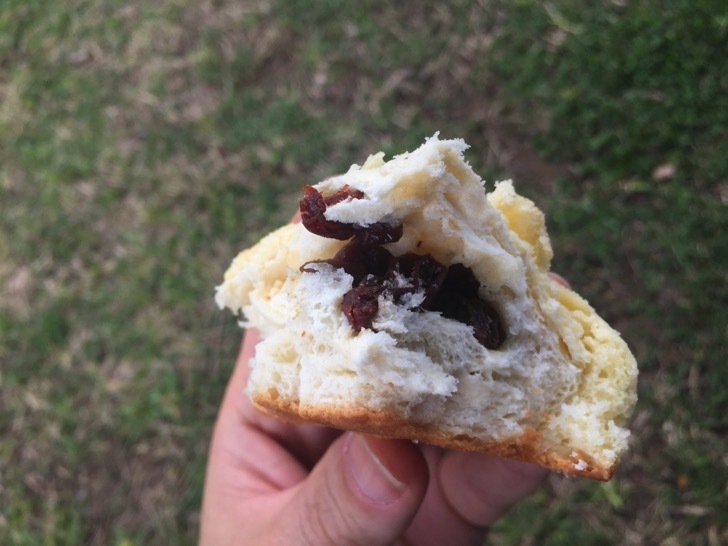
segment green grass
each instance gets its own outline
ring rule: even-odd
[[[215,308],[211,294],[233,254],[291,216],[300,186],[339,171],[381,149],[389,153],[413,148],[438,129],[447,137],[464,137],[472,146],[468,159],[487,179],[514,176],[517,187],[546,210],[556,252],[555,266],[627,339],[641,364],[640,401],[634,423],[634,443],[614,481],[607,485],[553,476],[548,486],[492,529],[493,544],[719,544],[728,541],[725,441],[727,431],[728,219],[728,59],[728,12],[721,2],[602,2],[585,7],[578,2],[357,2],[111,1],[74,0],[58,4],[8,0],[0,8],[0,544],[194,544],[208,438],[240,337],[233,319]]]

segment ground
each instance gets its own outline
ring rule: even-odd
[[[155,2],[71,0],[54,6],[39,0],[7,0],[0,8],[0,526],[1,544],[195,544],[207,442],[241,336],[233,317],[215,308],[212,292],[234,254],[291,216],[301,186],[341,170],[381,149],[390,154],[413,148],[434,133],[467,139],[472,166],[490,182],[509,177],[546,212],[556,255],[554,265],[625,337],[640,363],[640,399],[632,425],[632,446],[614,480],[605,484],[553,475],[545,488],[499,523],[490,534],[492,544],[720,544],[728,542],[726,435],[728,287],[728,109],[726,105],[728,12],[721,2],[683,0],[657,7],[644,2],[603,2],[586,12],[576,2],[400,2],[169,0]]]

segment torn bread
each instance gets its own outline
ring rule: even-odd
[[[236,257],[216,292],[216,303],[244,316],[241,325],[257,327],[263,335],[252,360],[248,391],[256,407],[287,420],[313,422],[387,437],[406,438],[449,448],[480,451],[539,464],[561,472],[604,480],[610,478],[629,440],[627,422],[636,400],[637,365],[624,340],[577,294],[553,280],[548,273],[552,252],[542,213],[530,201],[516,194],[510,181],[498,183],[490,194],[462,156],[468,146],[461,140],[440,140],[436,134],[414,152],[401,154],[386,162],[382,153],[370,156],[362,166],[354,165],[346,174],[326,179],[313,187],[319,196],[334,196],[319,214],[332,226],[355,226],[355,237],[332,238],[313,233],[300,223],[282,227]],[[454,298],[441,295],[442,304],[426,307],[426,288],[400,265],[405,256],[426,257],[448,269],[469,270],[477,281],[473,298],[482,301],[503,332],[498,345],[485,346],[476,335],[478,326],[442,310]],[[379,226],[402,226],[396,240],[379,244],[391,258],[386,288],[376,293],[366,321],[352,323],[351,292],[378,275],[356,276],[332,259],[362,233]]]

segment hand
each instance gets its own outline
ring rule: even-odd
[[[256,331],[250,329],[245,336],[235,370],[227,388],[215,427],[210,449],[201,518],[200,546],[253,545],[383,545],[387,544],[440,545],[480,544],[489,526],[513,504],[533,491],[548,473],[539,467],[482,454],[451,451],[401,440],[388,440],[311,425],[290,425],[263,415],[254,409],[244,390],[249,374],[249,361],[259,338]]]

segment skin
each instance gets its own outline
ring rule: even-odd
[[[412,544],[425,546],[447,544],[458,545],[481,544],[489,526],[515,503],[528,495],[542,483],[548,472],[540,467],[483,454],[452,451],[402,440],[390,440],[340,431],[316,425],[291,425],[259,413],[244,393],[250,371],[249,364],[259,338],[257,330],[249,329],[245,335],[235,369],[227,387],[211,440],[201,516],[200,546],[291,544],[319,546]],[[554,277],[557,282],[568,284],[561,277]]]
[[[249,373],[249,361],[259,338],[256,330],[249,330],[244,339],[235,370],[227,388],[215,427],[210,448],[201,519],[200,546],[264,544],[338,545],[440,544],[481,544],[488,527],[512,505],[539,486],[548,472],[540,467],[483,454],[451,451],[401,440],[388,440],[311,425],[292,425],[268,417],[255,410],[244,392]]]

